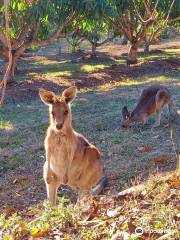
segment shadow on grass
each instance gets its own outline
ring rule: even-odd
[[[84,88],[90,88],[94,89],[103,85],[108,84],[121,84],[121,82],[129,82],[129,85],[134,84],[133,78],[137,83],[142,80],[141,79],[143,75],[143,82],[145,78],[153,75],[156,76],[170,74],[176,74],[179,70],[180,63],[180,59],[175,57],[170,57],[166,59],[152,59],[148,61],[139,63],[139,64],[132,66],[128,66],[124,64],[115,63],[109,62],[105,62],[102,64],[95,64],[63,63],[52,63],[52,66],[45,62],[40,64],[40,67],[37,66],[37,68],[34,73],[32,73],[34,69],[29,68],[23,75],[19,73],[17,76],[18,81],[8,87],[7,98],[12,101],[17,100],[27,99],[32,99],[37,96],[38,90],[41,87],[56,91],[61,88],[65,86],[76,85],[79,89]],[[36,76],[36,71],[38,73]]]
[[[121,110],[124,105],[128,105],[129,109],[133,109],[140,92],[146,86],[152,84],[153,78],[147,82],[141,78],[136,80],[136,84],[124,85],[126,82],[116,86],[112,84],[109,88],[92,90],[84,94],[78,94],[77,99],[72,103],[73,125],[76,130],[84,135],[101,150],[106,175],[111,178],[110,183],[107,189],[111,194],[115,192],[124,189],[134,183],[142,182],[151,174],[164,171],[168,172],[174,170],[177,164],[176,152],[180,149],[179,143],[180,141],[179,127],[178,122],[174,119],[169,126],[166,114],[163,116],[161,126],[153,131],[151,129],[154,119],[150,118],[150,124],[143,128],[140,123],[135,124],[129,129],[125,130],[121,128]],[[43,140],[48,123],[48,107],[41,103],[36,92],[31,98],[14,99],[14,102],[9,99],[6,107],[1,110],[1,117],[4,122],[8,121],[14,126],[14,130],[1,134],[1,142],[6,143],[1,146],[1,163],[2,173],[0,177],[4,181],[1,188],[4,193],[4,201],[11,203],[16,201],[19,205],[19,196],[14,194],[10,187],[14,179],[25,177],[34,176],[37,181],[28,182],[27,187],[21,190],[21,202],[26,201],[26,204],[32,204],[32,200],[35,201],[45,198],[45,188],[42,179],[42,168],[44,160]],[[172,80],[170,75],[164,75],[159,72],[159,77],[166,78],[165,83],[172,92],[174,99],[175,108],[180,108],[178,83],[179,75],[175,74]],[[162,155],[167,156],[167,162],[163,164],[150,164],[151,160]],[[46,82],[48,89],[56,91],[65,87],[55,84]],[[154,148],[150,153],[142,153],[137,149],[141,146],[150,146]],[[29,190],[37,193],[30,197]],[[173,140],[170,136],[171,127],[173,131]],[[4,178],[5,174],[9,177]],[[6,194],[6,188],[9,188]],[[10,195],[11,199],[7,200]],[[40,82],[41,86],[44,83]],[[18,185],[13,188],[18,188]],[[24,91],[28,94],[28,91]],[[14,177],[8,175],[13,175]]]

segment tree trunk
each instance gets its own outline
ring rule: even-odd
[[[137,44],[131,44],[130,49],[129,47],[127,62],[128,65],[132,64],[136,64],[137,62],[137,53],[138,49]]]
[[[17,58],[13,56],[13,53],[12,55],[12,62],[11,67],[9,71],[9,74],[7,84],[14,82],[15,78],[16,64]],[[6,60],[8,66],[9,58],[7,62],[7,58]]]
[[[96,58],[96,50],[97,44],[96,43],[92,43],[92,53],[91,54],[92,58]]]
[[[11,75],[10,76],[10,82],[14,82],[15,78],[16,62],[17,59],[14,57],[12,59]]]

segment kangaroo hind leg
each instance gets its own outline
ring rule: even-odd
[[[170,98],[168,103],[168,107],[169,115],[173,115],[173,101],[171,97]]]
[[[157,115],[156,121],[154,125],[154,127],[156,127],[160,125],[161,117],[161,113],[163,109],[163,107],[165,103],[165,98],[166,92],[162,91],[164,90],[159,90],[156,95],[155,97],[156,109],[156,117]]]

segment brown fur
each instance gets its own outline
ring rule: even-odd
[[[162,110],[165,105],[168,105],[169,113],[172,113],[172,98],[169,91],[168,90],[165,86],[159,85],[153,85],[143,90],[143,91],[135,108],[132,112],[131,115],[128,111],[126,106],[122,110],[123,119],[122,126],[127,128],[131,122],[140,121],[142,121],[144,125],[145,124],[146,124],[148,116],[155,114],[157,115],[157,119],[155,125],[153,126],[159,126],[160,124],[160,119]]]
[[[102,165],[99,151],[95,146],[88,142],[86,138],[74,131],[72,124],[72,118],[70,106],[70,102],[75,98],[76,94],[76,87],[70,87],[63,92],[61,97],[57,96],[52,92],[41,89],[39,93],[41,98],[43,102],[49,105],[50,113],[50,124],[48,128],[47,133],[45,140],[46,160],[44,167],[44,178],[46,185],[47,191],[47,195],[52,204],[56,204],[56,195],[58,187],[62,184],[67,184],[71,186],[79,188],[82,191],[90,191],[93,186],[95,186],[98,181],[102,176]]]

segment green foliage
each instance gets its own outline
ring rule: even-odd
[[[101,34],[107,34],[108,32],[108,25],[102,20],[104,19],[98,19],[90,18],[92,19],[87,19],[87,20],[82,22],[81,29],[82,34],[87,37],[87,39],[91,42],[95,42],[95,43],[99,41],[101,36]]]
[[[0,229],[5,229],[5,233],[3,235],[3,239],[11,239],[11,237],[17,237],[18,239],[29,236],[37,238],[38,237],[44,237],[54,229],[59,230],[63,228],[67,228],[70,226],[76,226],[80,218],[78,209],[71,204],[70,205],[68,200],[62,197],[63,198],[59,198],[58,205],[53,207],[49,202],[45,202],[34,208],[33,207],[27,210],[26,211],[27,215],[24,219],[24,214],[11,213],[12,209],[11,208],[7,208],[4,214],[0,214]],[[34,217],[36,219],[33,221],[28,220],[28,214]],[[7,215],[11,215],[8,218]]]

